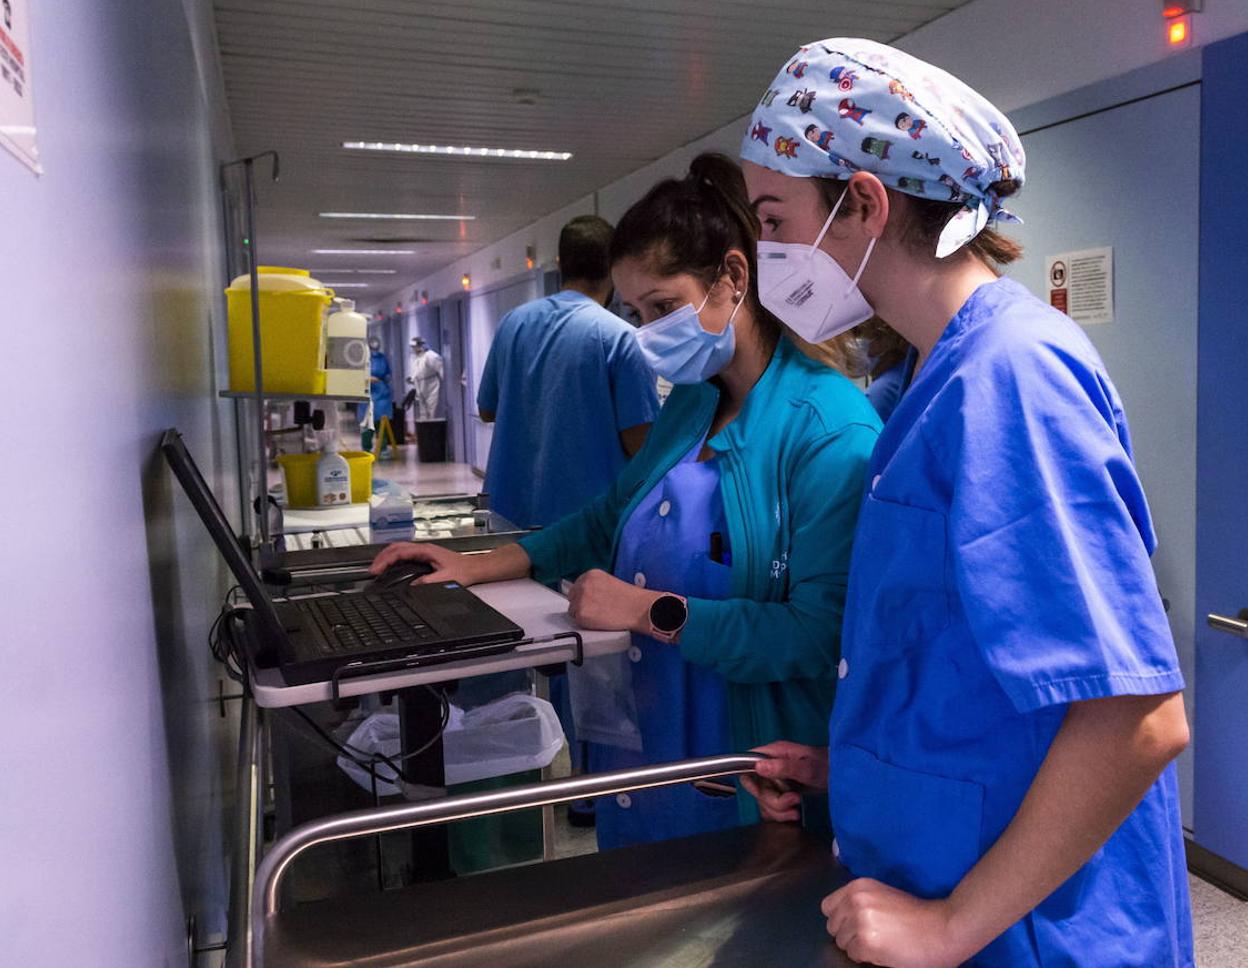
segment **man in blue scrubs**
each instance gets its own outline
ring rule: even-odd
[[[612,296],[608,256],[612,226],[597,216],[579,216],[564,226],[559,238],[559,262],[564,284],[559,293],[518,306],[502,318],[485,365],[477,400],[480,418],[495,425],[485,483],[494,510],[522,528],[545,527],[583,508],[609,488],[629,458],[640,449],[658,410],[656,378],[637,347],[634,328],[604,308]],[[580,746],[576,741],[565,676],[550,681],[550,696],[570,741],[574,766],[581,766]],[[572,804],[569,817],[581,826],[592,822],[588,805]]]
[[[637,347],[633,328],[604,308],[612,293],[607,254],[612,232],[611,224],[595,216],[580,216],[564,226],[559,239],[559,260],[564,282],[561,292],[517,307],[502,319],[486,362],[477,400],[480,418],[495,425],[485,484],[494,510],[524,528],[546,526],[582,508],[608,488],[631,455],[639,449],[658,411],[656,380]]]

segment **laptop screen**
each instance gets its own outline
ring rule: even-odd
[[[248,557],[233,532],[229,522],[186,448],[181,435],[174,429],[168,429],[163,436],[160,447],[166,459],[225,560],[253,607],[261,624],[261,630],[272,646],[281,641],[285,634],[272,603]]]

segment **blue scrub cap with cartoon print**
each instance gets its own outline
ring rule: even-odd
[[[992,220],[1020,221],[1003,207],[991,184],[1000,181],[1024,182],[1025,155],[1016,132],[1005,115],[959,79],[898,49],[866,39],[833,38],[803,46],[771,83],[751,119],[741,147],[741,158],[787,175],[847,179],[858,170],[874,173],[885,185],[914,196],[964,203],[942,232],[936,255],[943,258],[973,239]]]

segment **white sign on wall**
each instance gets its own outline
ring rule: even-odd
[[[0,143],[36,173],[43,172],[39,164],[33,101],[31,59],[29,40],[29,0],[0,0]]]
[[[1049,256],[1046,260],[1046,285],[1049,303],[1083,325],[1109,324],[1114,318],[1113,295],[1113,260],[1112,247],[1100,247]]]

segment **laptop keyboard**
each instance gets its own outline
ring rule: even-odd
[[[353,594],[299,601],[295,603],[299,610],[313,617],[319,625],[333,652],[349,653],[416,645],[436,637],[423,617],[404,602],[388,597]]]

